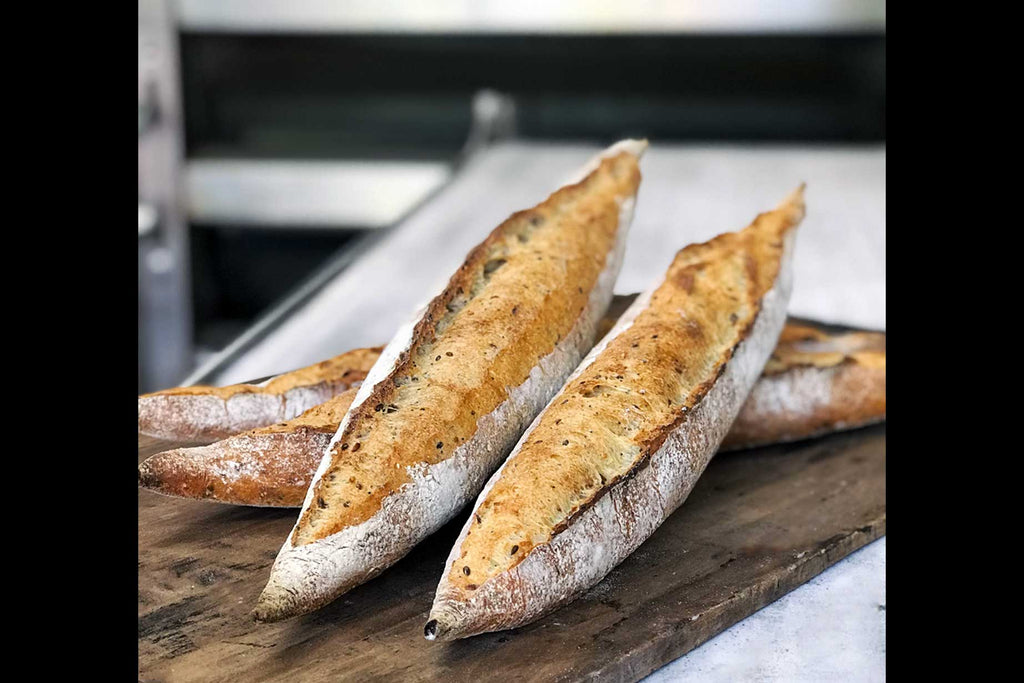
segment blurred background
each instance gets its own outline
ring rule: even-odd
[[[853,324],[884,327],[885,1],[758,2],[422,2],[139,0],[139,393],[184,383],[243,381],[299,367],[356,346],[383,343],[415,304],[427,298],[479,239],[512,211],[540,201],[596,150],[623,137],[648,137],[652,143],[619,293],[642,289],[686,242],[742,227],[803,179],[808,182],[808,213],[793,312]]]

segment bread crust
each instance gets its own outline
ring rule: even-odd
[[[775,211],[760,215],[751,227],[680,251],[661,284],[639,298],[583,363],[520,440],[512,454],[488,482],[449,557],[425,631],[426,638],[448,640],[522,625],[576,597],[595,583],[637,547],[683,502],[719,445],[761,371],[783,327],[790,288],[793,233],[804,214],[801,187]]]
[[[849,328],[837,331],[833,326],[811,320],[788,318],[770,359],[721,445],[720,452],[802,439],[885,421],[885,333]],[[350,389],[293,420],[238,435],[205,447],[175,449],[151,457],[140,466],[139,484],[157,493],[238,505],[300,507],[325,449],[339,425],[357,390]],[[603,337],[637,295],[618,295],[600,323],[597,337]]]
[[[272,507],[296,507],[300,505],[319,461],[358,390],[353,387],[289,421],[245,432],[207,446],[169,450],[152,456],[139,465],[139,483],[143,487],[160,494],[222,503]]]
[[[866,331],[830,332],[825,325],[808,321],[792,321],[785,327],[778,344],[722,445],[721,450],[731,450],[808,438],[830,432],[854,428],[883,421],[886,415],[886,342],[884,333]]]
[[[358,387],[374,364],[381,351],[381,347],[352,350],[318,363],[274,377],[262,385],[239,384],[222,387],[198,386],[173,388],[140,396],[138,402],[138,429],[141,434],[167,440],[197,443],[209,443],[246,431],[292,419],[352,387]]]
[[[326,452],[305,499],[298,522],[282,548],[254,613],[258,620],[271,621],[314,610],[385,569],[455,514],[475,493],[508,452],[518,436],[593,343],[597,325],[611,299],[640,178],[637,160],[646,144],[629,141],[607,151],[596,169],[579,183],[562,188],[537,207],[512,215],[470,254],[443,291],[388,345],[358,394]]]

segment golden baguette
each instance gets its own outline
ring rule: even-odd
[[[721,447],[722,451],[797,440],[884,421],[886,416],[886,336],[884,332],[848,329],[840,330],[813,321],[790,318],[784,328],[778,343],[761,376],[748,396]]]
[[[450,554],[425,629],[426,638],[448,640],[524,625],[578,596],[599,581],[635,549],[684,501],[726,434],[768,360],[782,330],[791,287],[791,258],[796,227],[805,215],[801,187],[775,210],[758,216],[749,228],[680,250],[662,282],[636,300],[519,440],[511,455],[487,483]]]
[[[318,363],[271,378],[264,384],[238,384],[222,387],[201,386],[180,387],[142,395],[138,400],[138,433],[167,440],[206,443],[215,441],[249,430],[292,419],[351,387],[358,387],[382,352],[380,347],[352,350]]]
[[[834,327],[812,321],[792,318],[787,321],[774,352],[722,444],[720,451],[793,440],[860,426],[885,419],[885,333],[848,329],[837,332]],[[139,484],[157,493],[240,505],[300,507],[320,460],[356,392],[352,388],[291,421],[237,435],[209,446],[169,450],[150,457],[139,466]],[[601,325],[606,333],[636,295],[616,296]]]
[[[624,141],[600,154],[579,183],[563,187],[535,208],[512,215],[471,252],[444,291],[395,336],[369,374],[327,450],[308,491],[297,524],[284,543],[254,612],[258,620],[271,621],[313,611],[387,568],[467,504],[594,342],[597,327],[611,300],[640,179],[638,161],[646,142]]]
[[[289,421],[235,435],[209,445],[164,451],[150,457],[139,465],[139,484],[145,488],[166,495],[242,505],[277,507],[300,507],[319,462],[355,396],[358,389],[351,388]]]

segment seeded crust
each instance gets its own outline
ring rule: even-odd
[[[366,376],[381,352],[381,347],[352,350],[316,364],[274,377],[264,385],[240,384],[223,387],[197,386],[175,388],[139,396],[138,429],[140,433],[168,440],[207,443],[249,430],[291,419],[352,387],[357,387]]]
[[[562,188],[535,208],[512,215],[472,252],[439,296],[433,299],[410,326],[403,326],[385,350],[344,419],[314,477],[297,524],[282,547],[253,615],[260,621],[273,621],[316,609],[387,568],[456,513],[475,494],[508,453],[518,437],[593,344],[598,323],[610,304],[640,179],[638,160],[647,142],[623,141],[606,150],[582,181]]]
[[[804,438],[885,420],[885,333],[854,330],[835,334],[825,324],[790,318],[783,329],[778,345],[722,444],[719,452]],[[232,437],[210,446],[178,449],[153,456],[140,466],[140,485],[158,493],[242,505],[301,507],[306,491],[332,435],[336,432],[357,390],[351,389],[293,420]],[[599,328],[598,338],[608,332],[636,295],[616,296]]]
[[[255,506],[292,507],[300,506],[318,463],[356,394],[357,388],[353,387],[289,421],[245,432],[207,446],[169,450],[150,457],[139,466],[139,483],[143,487],[160,494],[224,503]]]
[[[537,419],[486,486],[449,558],[425,632],[428,639],[450,639],[522,625],[578,595],[595,583],[642,542],[682,502],[712,456],[768,358],[783,326],[790,285],[789,263],[794,230],[804,213],[801,187],[773,212],[759,215],[749,228],[680,250],[661,284],[635,303]]]
[[[740,413],[722,444],[722,451],[806,438],[829,432],[857,427],[886,420],[886,339],[884,333],[861,331],[833,333],[811,322],[794,322],[787,324],[761,378],[752,390]]]
[[[406,468],[421,463],[432,465],[444,460],[475,433],[477,417],[488,414],[505,400],[507,388],[523,384],[539,358],[549,354],[572,327],[584,306],[616,238],[619,210],[616,199],[634,195],[641,178],[635,155],[623,153],[603,161],[599,169],[580,184],[563,188],[538,207],[512,215],[473,250],[442,294],[433,300],[413,336],[413,342],[388,379],[378,384],[369,398],[354,411],[332,454],[333,464],[315,486],[318,504],[304,511],[293,538],[295,545],[310,543],[367,520],[380,509],[381,501],[411,480]],[[558,216],[561,210],[581,204],[575,215]],[[544,230],[548,223],[557,229]]]

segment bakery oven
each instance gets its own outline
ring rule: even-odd
[[[742,10],[642,2],[601,17],[556,2],[535,17],[498,2],[455,11],[447,2],[429,14],[416,3],[217,2],[141,0],[140,4],[139,159],[139,391],[203,378],[272,328],[404,217],[440,190],[476,151],[504,140],[602,143],[631,135],[670,142],[749,143],[881,143],[885,137],[885,72],[884,3],[823,3],[816,9],[782,14],[756,3],[746,3]]]

